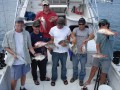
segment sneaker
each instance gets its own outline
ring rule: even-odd
[[[83,86],[83,84],[84,86],[83,81],[80,80],[79,83],[80,86]]]
[[[72,78],[71,78],[70,82],[72,83],[77,79]]]
[[[27,90],[25,87],[22,89],[21,88],[20,86],[20,90]]]

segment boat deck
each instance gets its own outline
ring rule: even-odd
[[[64,85],[62,80],[60,79],[61,71],[61,64],[58,68],[58,78],[56,82],[56,85],[55,86],[51,86],[51,81],[40,81],[40,85],[35,85],[32,78],[31,72],[30,71],[27,75],[26,85],[25,85],[28,90],[59,90],[63,89],[64,90],[69,90],[67,89],[72,90],[81,90],[81,88],[83,87],[79,86],[79,80],[74,81],[76,82],[70,83],[70,80],[72,76],[72,63],[68,57],[67,64],[67,71],[68,85]],[[48,56],[50,56],[48,61],[47,68],[47,76],[51,78],[51,72],[52,66],[51,55]],[[88,78],[90,71],[91,67],[86,67],[86,69],[87,73],[84,81],[86,81]],[[94,81],[92,81],[92,84],[87,86],[89,90],[93,90],[94,86]],[[17,89],[15,90],[19,90],[20,86],[20,82],[18,82]],[[87,66],[89,66],[88,64]],[[38,80],[40,80],[39,78]]]

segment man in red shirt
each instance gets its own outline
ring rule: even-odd
[[[36,16],[35,20],[39,19],[41,22],[41,26],[40,24],[41,28],[40,26],[40,31],[47,40],[48,38],[48,42],[49,41],[51,37],[50,38],[49,32],[51,28],[52,27],[56,25],[56,22],[58,17],[56,13],[50,10],[49,6],[49,2],[47,1],[43,1],[42,3],[43,7],[43,11],[38,12]]]

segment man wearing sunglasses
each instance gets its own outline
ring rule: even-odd
[[[85,49],[83,53],[82,47],[83,49],[83,45],[86,49],[87,47],[87,42],[92,39],[94,38],[94,36],[92,32],[87,28],[86,27],[86,22],[84,18],[80,18],[78,22],[79,27],[78,27],[74,29],[71,36],[76,40],[73,41],[76,41],[77,53],[72,55],[73,69],[73,76],[70,81],[72,83],[79,78],[79,85],[82,86],[83,86],[83,81],[86,74],[85,67],[87,60],[87,50]],[[81,65],[81,69],[79,75],[78,72],[78,65],[79,61]]]

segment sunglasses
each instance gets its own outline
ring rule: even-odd
[[[42,6],[50,6],[46,4],[45,4]]]

